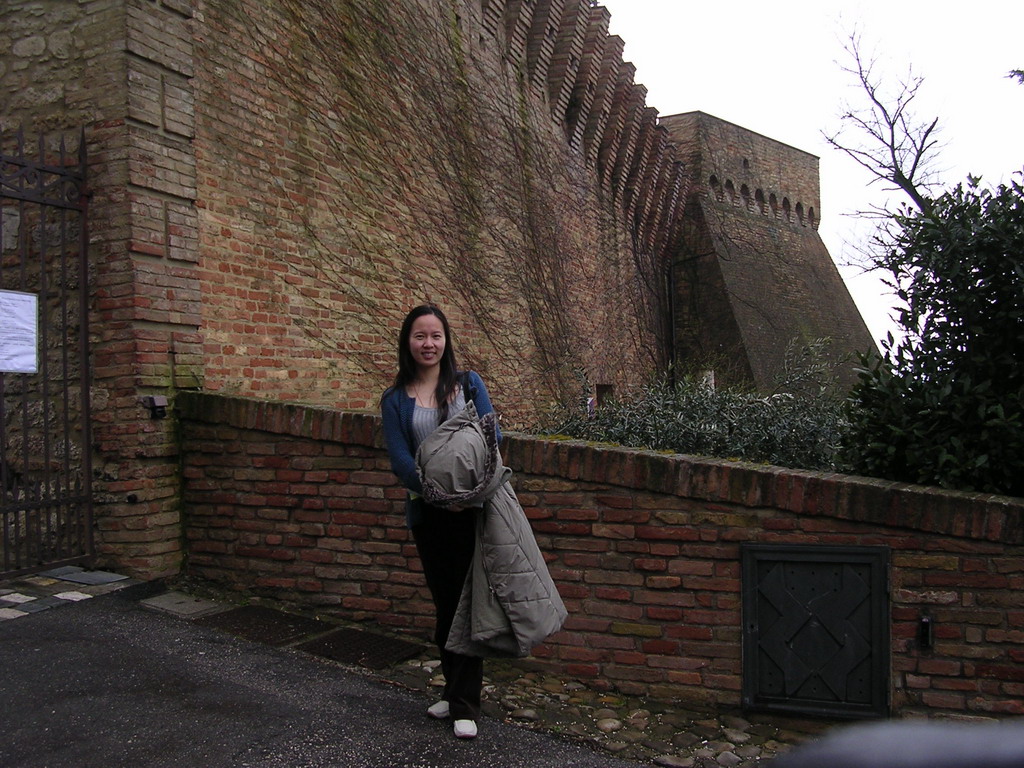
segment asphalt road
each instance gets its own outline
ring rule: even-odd
[[[138,601],[145,592],[132,588],[0,623],[0,763],[3,768],[316,768],[334,766],[349,768],[637,768],[638,763],[620,760],[562,739],[487,718],[480,720],[477,740],[456,741],[447,723],[426,718],[424,696],[299,651],[252,642],[142,607]]]

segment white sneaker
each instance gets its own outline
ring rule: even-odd
[[[454,734],[457,738],[464,739],[474,739],[477,735],[477,727],[475,721],[466,719],[460,719],[454,721]]]
[[[449,717],[450,711],[449,702],[445,700],[439,700],[426,709],[428,716],[437,719],[445,719]]]

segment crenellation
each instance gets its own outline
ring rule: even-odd
[[[737,194],[735,182],[730,178],[726,178],[724,182],[715,174],[711,174],[703,185],[696,179],[697,193],[721,203],[737,207],[751,214],[763,216],[795,225],[817,229],[818,221],[813,204],[806,206],[799,200],[793,205],[789,196],[782,192],[771,191],[766,198],[764,189],[758,187],[752,194],[748,184],[742,183]]]
[[[735,186],[731,179],[726,179],[724,186],[724,190],[723,201],[731,205],[736,206],[738,203]]]
[[[818,162],[814,156],[723,121],[716,121],[722,125],[715,137],[703,146],[707,155],[705,175],[711,168],[724,185],[731,185],[734,189],[745,185],[751,190],[761,190],[763,195],[774,195],[781,220],[795,220],[794,212],[798,203],[804,211],[819,207]],[[785,211],[785,201],[789,202],[789,215]],[[731,137],[727,140],[722,132],[729,133]]]

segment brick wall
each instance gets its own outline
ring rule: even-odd
[[[88,155],[95,484],[100,564],[150,578],[176,572],[181,554],[178,460],[173,420],[151,420],[142,398],[194,389],[369,410],[393,372],[396,329],[408,308],[425,300],[443,304],[451,318],[463,365],[483,371],[510,424],[529,425],[546,404],[578,395],[581,385],[616,385],[620,393],[664,366],[671,354],[670,301],[663,276],[680,246],[689,179],[670,136],[622,56],[622,40],[608,35],[609,11],[586,0],[498,0],[449,4],[417,0],[284,0],[270,4],[257,0],[11,0],[0,5],[1,132],[23,123],[29,131],[85,127]]]
[[[894,711],[906,714],[944,711],[981,715],[1024,713],[1020,642],[1024,632],[1024,503],[1019,499],[955,493],[894,483],[509,435],[502,446],[518,493],[571,614],[564,630],[536,650],[535,660],[554,669],[631,693],[663,696],[701,706],[736,706],[741,692],[740,547],[743,542],[888,546],[891,550],[892,694]],[[178,399],[183,429],[188,572],[241,592],[266,596],[350,619],[365,620],[428,637],[433,614],[402,512],[404,493],[391,475],[376,416],[191,393]],[[935,622],[935,648],[922,650],[916,640],[918,619],[926,613]]]
[[[198,5],[195,90],[205,389],[358,409],[373,408],[376,395],[393,375],[395,331],[408,308],[432,300],[447,310],[466,363],[482,371],[508,407],[507,416],[525,423],[544,402],[576,392],[580,371],[593,382],[628,385],[624,372],[650,373],[664,353],[651,327],[657,312],[643,288],[629,248],[634,239],[647,251],[671,246],[672,221],[682,213],[680,196],[659,192],[666,178],[681,184],[681,168],[663,159],[672,149],[665,141],[636,145],[642,130],[665,139],[622,58],[622,42],[608,36],[608,12],[585,1],[460,3],[455,23],[431,3],[381,3],[377,0],[313,3],[206,0]]]
[[[600,86],[611,104],[630,94],[629,109],[616,112],[617,153],[603,152],[605,164],[619,158],[618,173],[598,181],[591,160],[612,138],[594,129],[570,148],[565,131],[567,100],[577,83],[585,40],[596,44],[606,36],[607,12],[593,13],[589,0],[506,4],[466,2],[456,18],[432,3],[359,0],[308,3],[211,0],[11,0],[0,7],[0,133],[18,128],[74,134],[84,125],[88,155],[95,483],[99,563],[149,578],[176,572],[181,552],[174,420],[151,420],[142,398],[196,388],[369,409],[394,368],[395,331],[408,307],[434,300],[449,310],[464,365],[483,370],[513,417],[526,421],[540,403],[576,387],[579,370],[601,383],[625,383],[623,371],[651,371],[658,357],[646,325],[651,321],[629,251],[632,234],[654,232],[664,219],[625,214],[626,189],[654,188],[649,167],[660,167],[668,145],[631,146],[640,126],[651,130],[657,112],[642,109],[642,89],[626,77],[605,81],[598,69],[586,71],[587,87]],[[415,33],[396,35],[392,21],[409,26]],[[529,75],[529,86],[518,82],[520,64]],[[329,30],[334,44],[318,45]],[[599,355],[590,340],[603,337]]]
[[[792,344],[805,345],[817,339],[829,339],[836,378],[845,387],[855,382],[856,354],[875,350],[875,344],[817,231],[821,213],[817,157],[705,113],[693,112],[661,118],[693,174],[687,216],[689,232],[675,271],[680,300],[676,308],[680,356],[708,361],[708,366],[721,368],[719,382],[735,381],[735,374],[770,390]]]

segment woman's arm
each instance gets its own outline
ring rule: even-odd
[[[489,397],[486,387],[481,377],[474,371],[468,371],[470,388],[472,393],[472,398],[478,415],[482,416],[495,411]],[[496,420],[497,438],[500,443],[502,438],[500,426]]]
[[[422,486],[411,447],[402,424],[400,405],[405,393],[397,390],[393,390],[384,397],[381,407],[384,437],[391,463],[392,471],[406,488],[416,493],[422,492]]]

